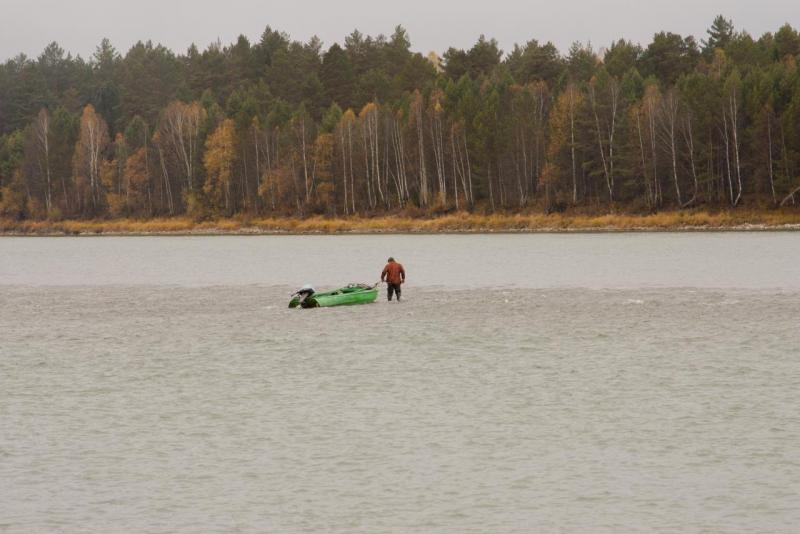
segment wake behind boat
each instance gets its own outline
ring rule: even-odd
[[[377,284],[372,286],[367,284],[356,284],[352,283],[344,287],[334,290],[322,293],[318,293],[310,286],[305,286],[296,292],[292,297],[289,304],[289,308],[295,308],[299,307],[306,308],[326,307],[372,303],[376,300],[378,293]]]

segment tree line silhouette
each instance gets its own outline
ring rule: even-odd
[[[482,37],[468,50],[451,48],[441,55],[414,53],[406,31],[398,26],[390,37],[353,34],[325,49],[317,38],[302,43],[268,27],[256,44],[242,36],[229,47],[216,43],[201,51],[194,45],[181,55],[147,41],[135,44],[123,57],[104,39],[89,60],[73,56],[53,42],[35,60],[21,55],[0,65],[0,216],[19,219],[170,216],[184,214],[200,218],[244,214],[285,216],[375,214],[401,211],[413,215],[458,210],[494,211],[591,209],[648,212],[678,208],[794,205],[800,189],[800,34],[789,25],[755,39],[719,15],[702,41],[668,32],[657,33],[646,47],[621,39],[600,50],[577,42],[563,55],[551,44],[532,40],[504,54],[494,40]]]

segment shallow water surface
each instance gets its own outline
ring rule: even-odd
[[[0,531],[50,531],[505,532],[554,531],[794,531],[800,520],[800,421],[799,417],[800,234],[634,234],[577,236],[421,236],[0,239]],[[307,281],[322,289],[347,281],[375,281],[387,254],[396,255],[410,273],[404,302],[329,309],[287,310],[288,293]]]

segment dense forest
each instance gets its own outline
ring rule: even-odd
[[[621,39],[601,50],[577,42],[563,55],[554,45],[533,40],[504,54],[494,40],[481,37],[469,50],[451,48],[442,55],[413,53],[407,32],[399,26],[390,37],[354,33],[325,50],[318,38],[302,43],[268,27],[256,44],[243,36],[229,46],[215,44],[202,51],[193,46],[180,56],[161,46],[139,42],[123,56],[105,39],[90,59],[74,57],[52,42],[36,60],[21,55],[0,65],[0,216],[17,219],[45,219],[189,215],[198,219],[238,215],[308,216],[315,215],[435,214],[453,210],[510,211],[525,209],[550,212],[575,209],[650,213],[664,209],[795,205],[800,196],[800,34],[789,25],[755,39],[721,16],[715,19],[703,40],[661,31],[645,47]]]

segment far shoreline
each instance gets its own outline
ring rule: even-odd
[[[0,237],[119,236],[260,236],[281,235],[293,236],[310,235],[439,235],[498,234],[564,234],[698,232],[800,232],[800,209],[779,210],[673,211],[647,215],[623,214],[477,214],[461,212],[435,216],[413,217],[398,215],[367,217],[330,218],[321,216],[305,218],[272,218],[240,217],[198,221],[187,217],[144,219],[109,219],[46,221],[0,219]]]

